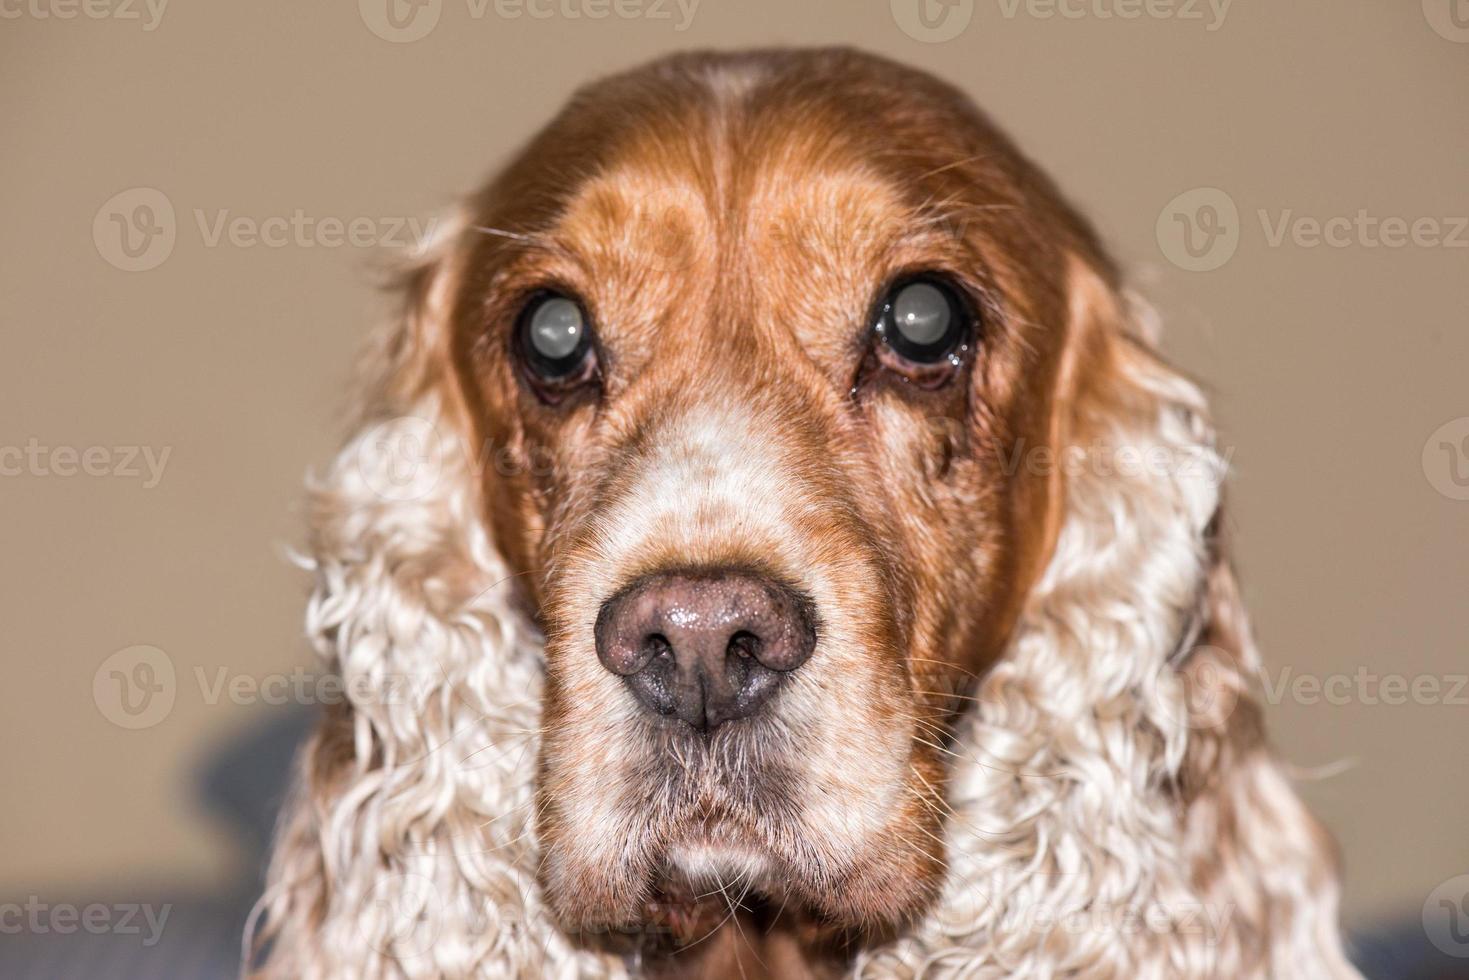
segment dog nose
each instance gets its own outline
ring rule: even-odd
[[[661,716],[676,716],[699,731],[712,731],[722,723],[756,713],[786,676],[809,659],[815,644],[814,618],[805,599],[776,582],[746,572],[718,571],[650,575],[634,583],[602,606],[594,630],[599,659],[608,670],[621,676],[645,707]]]

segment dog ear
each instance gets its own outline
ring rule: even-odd
[[[975,971],[1024,963],[1024,972],[1055,974],[1081,969],[1089,975],[1352,976],[1336,936],[1336,878],[1328,845],[1264,743],[1260,710],[1248,689],[1258,661],[1225,550],[1220,501],[1225,467],[1201,390],[1155,354],[1156,330],[1146,312],[1124,300],[1094,263],[1078,257],[1070,265],[1065,346],[1057,370],[1049,436],[1057,463],[1049,477],[1046,530],[1051,543],[1007,652],[982,681],[974,710],[960,729],[956,755],[975,761],[957,767],[952,778],[948,886],[934,915],[873,965],[915,964],[937,956]],[[1038,944],[1036,921],[1059,922],[1074,914],[1139,914],[1157,915],[1147,929],[1053,930]],[[1074,846],[1084,841],[1107,842],[1094,850]]]
[[[1276,974],[1297,968],[1318,976],[1355,976],[1339,945],[1336,860],[1332,842],[1300,800],[1266,741],[1263,712],[1253,687],[1263,667],[1230,557],[1223,487],[1229,454],[1222,451],[1201,390],[1155,353],[1158,329],[1150,310],[1122,298],[1080,265],[1072,275],[1073,325],[1092,346],[1093,362],[1078,382],[1070,445],[1092,460],[1068,486],[1067,522],[1102,537],[1089,544],[1118,557],[1108,579],[1129,610],[1119,615],[1133,658],[1131,698],[1143,737],[1136,745],[1154,744],[1153,773],[1160,793],[1178,806],[1178,853],[1186,877],[1178,883],[1225,922],[1233,941],[1215,946],[1207,956],[1224,975]],[[1112,501],[1105,526],[1079,497]],[[1095,630],[1100,609],[1088,610]]]
[[[295,789],[282,817],[265,893],[255,910],[261,927],[246,943],[262,974],[272,976],[395,975],[546,975],[575,966],[578,975],[601,976],[607,964],[580,961],[539,902],[531,808],[540,712],[540,637],[516,610],[505,565],[482,518],[482,482],[451,367],[449,325],[462,271],[468,222],[458,215],[439,224],[437,237],[403,276],[403,314],[371,349],[356,429],[323,476],[311,481],[310,550],[303,563],[316,579],[307,612],[307,631],[335,685],[318,731],[301,754]]]

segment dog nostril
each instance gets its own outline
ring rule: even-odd
[[[775,582],[740,571],[710,571],[679,575],[656,575],[640,580],[603,605],[594,629],[598,656],[608,670],[620,676],[643,705],[658,715],[676,715],[697,729],[708,731],[727,721],[749,716],[760,710],[786,676],[807,661],[815,645],[815,624],[804,599]]]
[[[750,632],[741,630],[735,633],[729,641],[728,652],[732,653],[742,659],[749,659],[758,657],[759,638]]]

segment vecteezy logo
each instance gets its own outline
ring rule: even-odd
[[[126,648],[111,655],[99,666],[93,677],[93,699],[103,716],[118,726],[129,729],[142,729],[154,726],[168,716],[174,704],[176,689],[174,665],[167,654],[156,646],[140,645]]]
[[[968,27],[974,11],[974,0],[890,0],[891,11],[895,21],[905,34],[917,41],[928,43],[938,43],[954,39]]]
[[[442,921],[442,901],[432,881],[425,877],[409,873],[392,874],[378,881],[365,897],[365,907],[359,921],[365,930],[375,926],[365,936],[369,944],[382,954],[412,960],[428,953],[438,938]]]
[[[1462,417],[1450,421],[1439,427],[1427,440],[1422,450],[1422,464],[1424,472],[1432,486],[1445,497],[1457,500],[1469,500],[1469,417]]]
[[[1187,191],[1175,197],[1163,208],[1156,222],[1155,233],[1161,252],[1176,266],[1189,271],[1204,272],[1219,268],[1232,257],[1239,243],[1240,225],[1237,207],[1228,194],[1216,188],[1202,187]]]
[[[1422,920],[1425,933],[1432,944],[1442,952],[1452,957],[1469,958],[1469,875],[1459,875],[1440,884],[1429,896],[1423,907]]]
[[[381,423],[363,436],[357,447],[356,462],[364,481],[381,498],[391,501],[405,501],[422,499],[430,493],[437,484],[441,468],[437,433],[432,423],[422,418],[404,416]]]
[[[370,31],[381,39],[395,43],[406,43],[416,41],[428,35],[437,24],[442,10],[442,0],[358,0],[359,11],[363,21]]]
[[[1234,659],[1222,648],[1206,645],[1196,645],[1179,651],[1174,662],[1161,664],[1141,687],[1146,709],[1165,722],[1184,728],[1198,730],[1220,728],[1225,724],[1238,704],[1240,687],[1230,666]]]
[[[1424,15],[1431,28],[1442,37],[1448,40],[1461,43],[1469,43],[1469,0],[1422,0],[1422,4]]]
[[[100,255],[116,268],[129,272],[146,271],[161,265],[171,254],[176,240],[176,224],[173,206],[168,197],[154,188],[136,187],[118,193],[103,204],[94,217],[93,228],[94,243]]]

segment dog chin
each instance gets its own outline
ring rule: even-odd
[[[878,866],[843,870],[844,886],[810,889],[807,875],[793,875],[793,869],[777,855],[737,844],[700,842],[679,844],[668,849],[662,872],[644,909],[651,921],[686,939],[702,934],[738,909],[768,926],[776,919],[807,923],[830,935],[843,935],[857,929],[875,935],[887,934],[932,901],[931,886],[923,877],[906,874],[901,868]]]
[[[670,848],[667,859],[668,873],[697,890],[765,891],[774,880],[775,868],[771,857],[754,849],[725,844],[703,843],[685,843]]]

